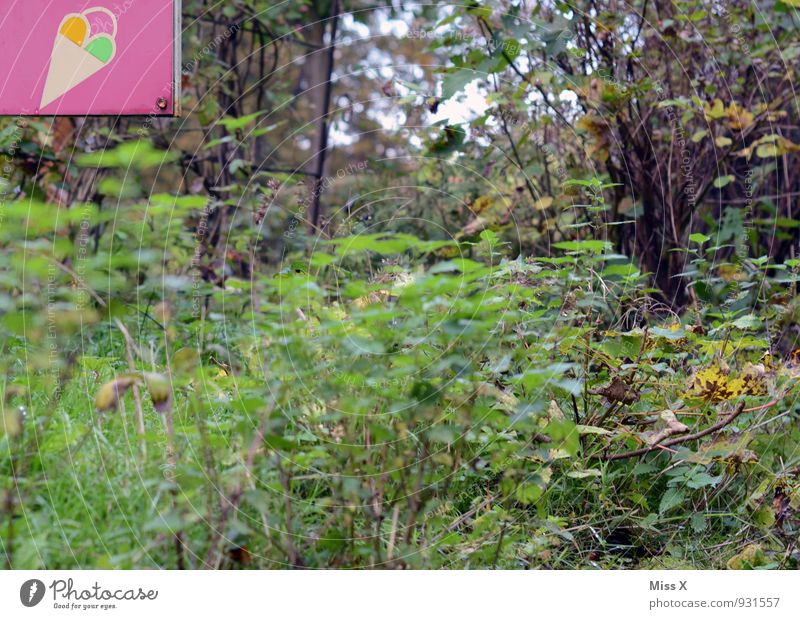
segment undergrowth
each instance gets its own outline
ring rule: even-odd
[[[1,461],[5,482],[0,496],[0,544],[6,563],[15,568],[363,567],[578,568],[796,567],[800,489],[795,367],[791,355],[797,306],[795,265],[746,260],[722,269],[702,238],[686,252],[694,305],[676,316],[645,285],[646,278],[623,256],[613,255],[602,241],[561,243],[548,258],[513,257],[493,232],[471,242],[422,241],[405,234],[347,236],[286,258],[283,270],[209,283],[167,261],[143,259],[149,274],[130,287],[134,264],[108,246],[104,260],[84,266],[82,288],[66,269],[52,269],[34,243],[17,241],[24,260],[12,260],[20,279],[5,291],[18,310],[4,314]],[[97,293],[101,283],[118,287],[112,295]],[[30,297],[11,294],[25,280]]]

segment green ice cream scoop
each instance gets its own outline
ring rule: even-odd
[[[111,38],[105,35],[101,35],[87,43],[85,50],[102,62],[108,62],[114,53],[114,44]]]

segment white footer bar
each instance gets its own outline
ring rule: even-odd
[[[651,617],[800,617],[800,573],[793,571],[708,572],[692,571],[585,571],[575,572],[559,571],[260,571],[192,572],[134,571],[0,571],[0,617],[26,618],[102,616],[117,619],[193,616],[186,613],[200,613],[199,617],[238,617],[243,612],[255,612],[257,617],[397,619],[455,617],[459,619],[489,619],[511,617],[598,617],[597,613],[617,619]]]

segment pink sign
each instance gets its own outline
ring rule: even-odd
[[[0,106],[0,115],[179,115],[180,55],[180,0],[0,0]]]

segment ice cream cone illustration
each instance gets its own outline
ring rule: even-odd
[[[117,31],[116,16],[109,10],[103,7],[94,7],[79,13],[68,14],[62,21],[55,38],[48,71],[40,104],[40,109],[45,107],[108,65],[116,53],[115,39]],[[105,34],[92,35],[87,15],[94,12],[103,12],[110,18],[113,29],[111,35]]]

